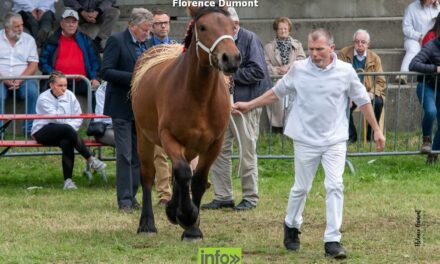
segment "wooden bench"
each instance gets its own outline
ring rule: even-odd
[[[85,113],[77,115],[68,115],[34,114],[0,114],[0,120],[7,120],[0,128],[0,136],[2,136],[12,121],[17,120],[25,120],[48,119],[88,119],[109,118],[108,116],[100,114],[89,113]],[[0,158],[4,156],[11,148],[16,147],[32,147],[36,148],[43,147],[54,147],[52,146],[46,146],[39,143],[33,139],[23,139],[18,140],[14,139],[10,140],[4,140],[3,137],[0,140],[0,147],[6,148],[0,152]],[[104,145],[101,143],[91,139],[87,139],[83,141],[87,147],[99,147]],[[86,168],[84,172],[90,181],[94,178],[93,177],[88,162]],[[104,171],[101,175],[103,179],[107,182],[107,177]]]

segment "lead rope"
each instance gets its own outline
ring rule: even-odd
[[[231,122],[236,135],[239,151],[239,160],[238,169],[238,173],[239,175],[241,170],[243,159],[244,159],[243,155],[242,144],[236,123],[233,117],[234,113],[233,115],[231,111],[230,118]],[[236,112],[241,117],[244,129],[245,135],[248,139],[252,139],[251,138],[248,125],[246,120],[243,114],[239,111],[235,110]],[[233,96],[235,84],[231,75],[229,83],[229,88],[231,104],[235,103],[234,102]]]

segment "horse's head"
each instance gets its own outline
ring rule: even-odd
[[[234,26],[226,7],[225,8],[217,7],[204,7],[200,8],[194,7],[189,7],[189,13],[193,19],[194,27],[194,34],[196,45],[196,52],[199,59],[203,63],[208,64],[218,69],[228,75],[234,73],[238,68],[240,66],[241,60],[240,52],[236,46],[233,38],[234,32]]]

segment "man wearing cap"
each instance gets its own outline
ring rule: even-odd
[[[3,19],[4,30],[0,30],[0,76],[4,77],[15,76],[25,76],[32,75],[36,72],[38,65],[38,56],[36,44],[34,38],[23,31],[23,20],[19,13],[7,13]],[[26,109],[28,114],[34,114],[36,109],[36,103],[38,96],[38,90],[36,80],[21,80],[6,80],[0,82],[0,114],[4,114],[5,102],[8,96],[14,93],[19,98],[26,101]],[[32,126],[32,120],[23,122],[23,133],[30,134]]]
[[[77,74],[85,76],[91,81],[91,86],[95,87],[99,86],[98,75],[100,67],[100,59],[95,50],[91,39],[86,35],[78,31],[78,23],[79,17],[77,11],[70,9],[66,9],[62,14],[60,24],[61,27],[51,35],[41,52],[40,59],[40,68],[43,74],[49,75],[55,70],[63,72],[65,74]],[[75,86],[75,93],[83,94],[87,95],[87,87],[83,81],[76,81]],[[69,87],[72,91],[72,81],[69,81]]]
[[[117,8],[114,7],[116,0],[64,0],[64,5],[75,10],[79,13],[80,17],[80,25],[99,25],[99,30],[97,35],[94,40],[95,46],[100,53],[102,53],[106,41],[110,36],[115,25],[119,18],[120,12]]]

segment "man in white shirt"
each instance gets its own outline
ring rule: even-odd
[[[335,258],[346,258],[346,251],[340,244],[341,237],[340,228],[342,223],[343,201],[343,181],[342,177],[345,165],[346,149],[346,142],[348,138],[348,121],[346,113],[349,98],[355,102],[374,130],[374,138],[378,152],[384,149],[385,139],[376,121],[368,94],[364,86],[360,82],[352,65],[338,60],[334,52],[335,46],[333,37],[330,32],[324,29],[315,29],[309,34],[308,39],[309,59],[296,61],[286,75],[271,89],[259,97],[249,102],[238,102],[233,105],[233,109],[244,112],[276,101],[289,94],[293,96],[293,108],[289,115],[284,134],[294,139],[295,173],[295,182],[290,192],[286,216],[284,222],[284,244],[287,249],[296,251],[300,248],[299,231],[303,222],[302,213],[304,209],[307,194],[310,190],[320,161],[325,171],[326,209],[327,224],[324,236],[324,247],[326,255]]]
[[[7,13],[3,20],[4,29],[0,31],[0,77],[21,76],[27,76],[35,74],[38,66],[38,56],[36,44],[34,38],[23,31],[23,21],[21,15],[14,13]],[[26,101],[26,113],[31,114],[35,114],[36,103],[38,96],[38,88],[35,80],[6,80],[0,83],[0,114],[3,114],[5,110],[5,102],[9,94],[15,93],[18,98]],[[32,121],[28,120],[23,123],[23,133],[30,134],[32,126]]]

